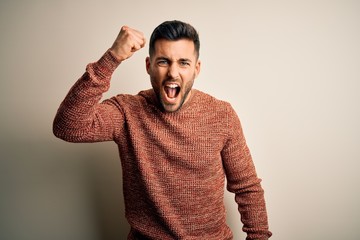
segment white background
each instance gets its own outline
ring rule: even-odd
[[[0,239],[7,240],[80,240],[125,239],[129,228],[124,217],[121,171],[116,145],[112,143],[70,144],[55,138],[52,134],[52,121],[60,103],[71,86],[83,73],[87,64],[97,60],[111,45],[121,26],[125,24],[140,30],[148,37],[156,26],[166,20],[178,19],[191,23],[200,32],[202,70],[195,84],[196,88],[230,102],[240,117],[259,175],[263,180],[271,230],[276,240],[360,239],[360,213],[360,148],[359,144],[360,126],[360,2],[347,0],[311,1],[270,0],[266,1],[159,1],[89,1],[8,1],[0,1],[0,117]],[[111,89],[104,98],[120,93],[136,93],[151,86],[145,68],[147,46],[118,68],[113,77]],[[226,193],[228,220],[236,239],[245,239],[233,195]]]

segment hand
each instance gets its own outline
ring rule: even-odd
[[[135,52],[145,46],[145,42],[146,42],[145,38],[142,32],[136,30],[126,26],[122,26],[121,30],[113,44],[110,50],[118,59],[122,61],[132,56],[134,52]]]

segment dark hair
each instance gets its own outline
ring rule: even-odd
[[[174,20],[172,21],[166,21],[161,24],[157,27],[154,30],[150,38],[149,49],[149,54],[151,57],[155,50],[155,42],[160,39],[164,39],[173,41],[183,39],[188,39],[193,41],[197,57],[199,57],[200,43],[199,36],[197,32],[194,27],[187,23],[181,22],[183,21]]]

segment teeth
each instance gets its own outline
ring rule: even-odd
[[[166,85],[166,86],[170,88],[174,88],[178,87],[178,85],[174,83]]]

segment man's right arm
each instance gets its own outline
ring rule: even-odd
[[[111,127],[113,122],[120,119],[120,112],[116,110],[114,105],[99,103],[103,93],[109,89],[110,85],[110,79],[113,72],[120,63],[108,50],[97,62],[88,64],[86,68],[86,71],[70,90],[61,104],[56,114],[53,124],[53,132],[55,136],[66,141],[73,142],[90,142],[111,140],[115,129]]]
[[[116,102],[108,101],[103,103],[99,103],[103,93],[109,89],[110,85],[110,79],[117,66],[124,60],[132,56],[133,53],[144,46],[145,40],[142,33],[128,27],[122,27],[120,32],[111,48],[96,62],[88,65],[84,74],[75,84],[71,89],[61,104],[55,117],[53,125],[53,129],[54,135],[64,140],[72,142],[91,142],[112,140],[117,130],[119,121],[122,121],[122,115]]]

